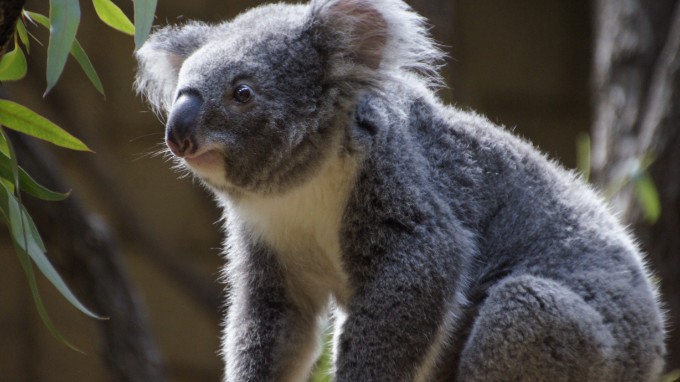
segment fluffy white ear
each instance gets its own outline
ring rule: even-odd
[[[374,1],[368,0],[336,0],[334,1],[317,1],[312,3],[312,15],[315,27],[319,28],[325,43],[330,45],[332,51],[335,47],[336,52],[341,53],[348,59],[355,63],[364,65],[372,69],[377,69],[380,65],[387,42],[388,32],[388,25],[383,15],[375,6]]]
[[[139,64],[135,84],[138,92],[144,95],[156,113],[164,113],[168,111],[172,103],[172,97],[176,88],[179,71],[185,59],[205,43],[214,26],[202,23],[193,22],[182,26],[170,26],[160,29],[153,33],[140,49],[135,52],[135,56]]]

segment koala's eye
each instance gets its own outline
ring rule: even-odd
[[[240,103],[246,103],[252,99],[254,94],[253,90],[247,85],[240,85],[235,88],[233,95],[234,100]]]

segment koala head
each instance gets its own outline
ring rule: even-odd
[[[407,74],[428,84],[437,76],[434,64],[441,55],[428,37],[421,18],[399,0],[315,0],[306,5],[274,4],[255,8],[230,21],[215,25],[194,22],[181,26],[169,26],[156,31],[136,53],[139,64],[137,86],[157,112],[167,117],[166,143],[178,161],[214,189],[230,193],[276,193],[298,184],[311,176],[329,156],[343,149],[352,118],[357,93],[366,88],[380,89],[384,82]]]

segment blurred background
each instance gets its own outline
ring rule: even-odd
[[[78,37],[102,79],[106,93],[105,99],[94,88],[71,58],[58,85],[43,99],[46,48],[32,45],[28,76],[20,82],[3,84],[4,96],[30,107],[83,140],[96,154],[72,152],[44,145],[44,161],[52,171],[39,179],[64,191],[73,190],[67,209],[25,199],[47,244],[48,254],[68,283],[88,305],[112,318],[106,321],[91,320],[75,310],[40,276],[40,289],[47,309],[62,334],[86,354],[71,351],[49,334],[37,315],[24,274],[2,229],[0,239],[0,382],[165,380],[179,382],[220,380],[222,363],[218,355],[222,289],[219,279],[221,265],[219,211],[208,194],[189,178],[179,179],[162,157],[154,156],[163,141],[163,125],[132,90],[135,68],[133,39],[104,26],[95,15],[90,1],[82,1],[83,14]],[[605,86],[612,79],[602,75],[594,53],[603,34],[599,33],[607,2],[544,0],[495,1],[489,0],[406,0],[432,23],[432,33],[450,55],[445,70],[448,87],[440,92],[442,97],[459,108],[476,110],[530,140],[556,160],[573,169],[577,162],[577,137],[594,129],[611,100],[592,88]],[[221,21],[262,2],[258,1],[196,1],[160,0],[155,25],[184,22],[190,19]],[[668,17],[663,28],[655,23],[646,27],[663,37],[647,53],[657,58],[664,47],[671,23],[675,1],[658,0],[651,8],[631,8],[632,17]],[[649,223],[640,223],[640,213],[624,201],[620,203],[630,224],[640,232],[644,244],[659,241]],[[607,170],[608,156],[594,157],[594,174],[604,186],[611,180]],[[662,279],[678,268],[678,251],[666,248]],[[669,214],[677,225],[678,204],[663,204],[660,225]],[[48,3],[40,0],[28,0],[25,9],[48,14]],[[678,185],[677,169],[669,175],[654,173],[660,188],[667,179]],[[613,145],[610,131],[592,139],[602,147]],[[127,375],[150,364],[153,372],[137,379]],[[627,65],[643,71],[654,67],[649,63],[626,60]],[[30,31],[46,45],[47,33],[34,27]],[[116,3],[132,17],[132,1],[121,1]],[[664,284],[664,293],[673,295],[673,281]],[[641,83],[654,76],[646,72],[640,79]],[[670,364],[679,366],[676,354]],[[633,69],[626,78],[636,78]]]

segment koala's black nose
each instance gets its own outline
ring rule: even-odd
[[[166,142],[171,151],[178,156],[183,157],[192,153],[197,149],[196,136],[197,125],[203,101],[200,95],[188,92],[180,95],[174,104],[170,113],[166,126]]]

